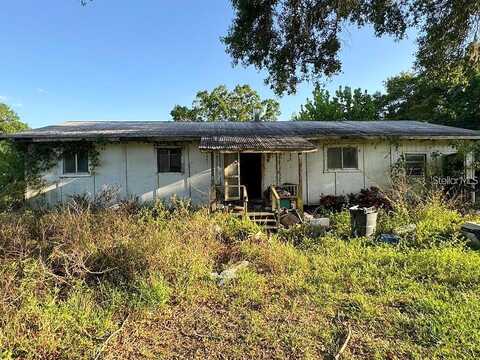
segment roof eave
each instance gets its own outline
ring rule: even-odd
[[[0,140],[10,140],[18,142],[63,142],[86,141],[95,141],[99,139],[103,139],[114,142],[131,141],[146,141],[150,142],[161,141],[200,141],[201,136],[113,136],[98,135],[76,136],[24,136],[18,135],[0,135]],[[383,135],[367,135],[363,134],[351,135],[327,135],[307,135],[301,136],[307,140],[339,140],[343,139],[388,140],[392,139],[407,140],[480,140],[480,135],[391,135],[387,136]]]

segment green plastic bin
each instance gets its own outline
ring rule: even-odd
[[[291,201],[290,199],[280,199],[280,208],[284,208],[288,209],[292,208]]]

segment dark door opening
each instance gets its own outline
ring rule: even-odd
[[[250,199],[255,200],[262,199],[262,154],[256,153],[240,153],[240,184],[246,186],[248,195]]]

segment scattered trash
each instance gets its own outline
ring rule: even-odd
[[[293,226],[302,222],[301,219],[296,212],[286,212],[279,215],[280,217],[280,224],[288,228],[289,227]]]
[[[377,239],[377,241],[388,244],[393,244],[391,245],[397,244],[399,243],[401,239],[400,236],[393,234],[380,234],[380,235]]]
[[[393,230],[393,233],[397,235],[402,235],[410,233],[416,230],[416,225],[412,223],[402,226],[398,227]]]
[[[212,279],[217,280],[219,285],[222,286],[224,285],[231,280],[236,278],[237,276],[238,271],[245,269],[249,266],[249,262],[244,260],[239,262],[235,264],[231,267],[221,272],[222,273],[212,272],[211,275]]]
[[[352,332],[350,325],[348,325],[348,326],[345,338],[340,348],[337,353],[334,357],[334,360],[339,360],[342,354],[345,350],[351,338]]]
[[[305,212],[304,215],[304,220],[308,222],[309,220],[314,219],[314,216],[310,214],[307,212]]]
[[[325,234],[326,230],[330,229],[330,219],[325,217],[317,218],[316,218],[312,215],[305,213],[304,216],[304,223],[310,227],[311,235],[313,237],[318,237]]]
[[[305,219],[307,223],[311,224],[310,225],[315,227],[316,226],[324,228],[330,228],[330,219],[325,217],[321,217],[323,218],[316,218],[308,219],[310,220]]]
[[[475,223],[468,222],[463,225],[462,224],[461,231],[462,233],[469,241],[468,245],[472,248],[476,250],[480,249],[480,225]]]
[[[109,210],[119,210],[120,208],[120,204],[118,203],[116,203],[108,207]]]
[[[350,208],[351,224],[352,237],[367,236],[371,236],[375,233],[376,229],[376,225],[377,217],[378,213],[376,207],[364,208],[359,208],[358,205]]]

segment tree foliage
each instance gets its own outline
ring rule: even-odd
[[[210,91],[204,90],[197,93],[191,107],[176,105],[171,112],[172,118],[176,121],[236,121],[240,122],[251,121],[257,118],[262,121],[275,121],[280,114],[279,103],[273,99],[268,99],[262,100],[257,92],[246,85],[238,85],[231,92],[223,84]]]
[[[480,129],[480,72],[473,74],[464,82],[449,81],[444,79],[434,80],[426,75],[416,75],[409,73],[404,73],[386,80],[386,92],[383,96],[383,110],[385,119],[411,119],[475,129]]]
[[[22,198],[24,193],[24,185],[23,181],[24,175],[24,159],[23,152],[18,149],[15,145],[8,141],[0,141],[0,208],[10,204]],[[0,134],[5,134],[12,133],[27,129],[27,125],[20,121],[19,116],[6,104],[0,103]]]
[[[307,99],[306,104],[301,106],[299,113],[294,115],[293,120],[318,120],[322,121],[361,120],[378,120],[382,114],[380,114],[382,97],[379,93],[371,94],[359,88],[353,90],[349,87],[339,88],[332,97],[328,91],[320,86],[318,86],[314,89],[312,99]]]
[[[385,90],[383,94],[379,93],[370,94],[360,89],[352,90],[348,87],[340,87],[332,97],[324,88],[317,86],[313,92],[312,99],[308,99],[297,114],[292,119],[297,120],[414,120],[475,129],[480,129],[480,71],[469,74],[463,81],[442,79],[433,79],[427,74],[402,73],[389,79],[385,82]]]
[[[465,61],[474,64],[480,63],[480,46],[477,40],[480,22],[480,2],[476,0],[405,0],[401,1],[363,0],[352,1],[348,0],[301,0],[297,1],[281,0],[232,0],[235,16],[227,35],[223,40],[235,64],[252,65],[259,69],[267,69],[268,75],[266,80],[278,94],[295,92],[297,84],[304,80],[337,74],[341,69],[341,62],[339,58],[342,30],[350,26],[362,27],[370,24],[378,37],[388,35],[396,39],[405,38],[408,28],[415,28],[419,30],[417,57],[417,66],[436,76],[450,75],[449,68]]]
[[[0,134],[12,133],[27,129],[27,125],[21,122],[18,114],[14,111],[6,104],[0,103]]]

